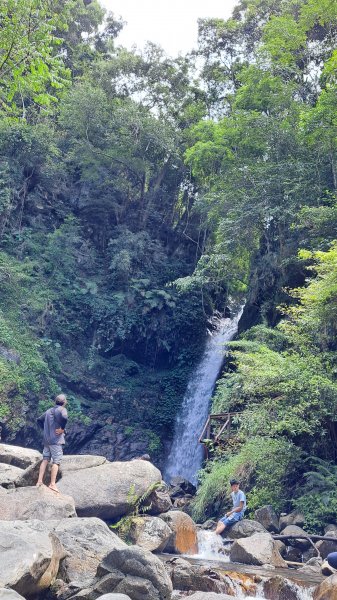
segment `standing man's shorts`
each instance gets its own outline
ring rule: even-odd
[[[224,517],[220,519],[220,523],[221,522],[227,526],[227,525],[231,525],[239,521],[243,518],[243,514],[237,513],[233,513],[232,515],[228,517]]]
[[[62,459],[63,455],[63,446],[60,444],[52,444],[54,445],[50,445],[44,446],[43,451],[43,459],[46,460],[50,461],[52,459],[54,464],[55,464],[59,465]]]

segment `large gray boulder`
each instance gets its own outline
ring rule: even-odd
[[[233,539],[247,538],[257,533],[267,533],[267,531],[262,524],[257,521],[244,519],[231,526],[230,528],[226,528],[224,535],[226,538]]]
[[[8,521],[21,520],[38,519],[42,521],[52,519],[60,519],[76,516],[74,501],[71,497],[57,494],[45,486],[38,487],[33,487],[19,488],[8,490],[6,495],[0,495],[0,519]]]
[[[23,471],[22,469],[12,465],[0,463],[0,486],[8,489],[10,488],[14,488]]]
[[[280,531],[283,531],[287,526],[291,525],[295,525],[301,527],[303,526],[305,522],[305,518],[303,514],[296,510],[286,515],[281,515],[279,521],[279,527]]]
[[[33,596],[50,586],[58,571],[60,561],[64,556],[64,551],[60,542],[53,532],[49,532],[43,521],[32,520],[30,521],[0,521],[0,587],[10,587],[22,595]]]
[[[76,471],[80,471],[102,465],[102,464],[109,463],[106,458],[101,456],[81,455],[67,455],[63,457],[58,474],[57,481],[61,478],[63,473],[70,473]],[[15,483],[16,487],[32,486],[36,484],[38,477],[41,460],[32,464],[22,471],[19,479]],[[50,464],[49,462],[45,476],[45,482],[50,481]]]
[[[18,593],[13,590],[6,588],[1,588],[0,591],[0,600],[25,600],[23,596],[19,595]]]
[[[177,554],[191,554],[189,555],[197,554],[198,550],[197,529],[195,524],[191,517],[182,511],[174,510],[161,514],[160,516],[170,528],[172,533],[167,542],[165,548],[165,552]]]
[[[6,444],[0,444],[0,463],[3,463],[25,469],[34,464],[42,459],[41,453],[35,450]]]
[[[72,519],[63,519],[60,521],[48,522],[47,526],[52,529],[60,540],[65,551],[66,555],[62,562],[59,575],[67,582],[77,582],[82,587],[90,586],[94,580],[98,566],[103,558],[111,551],[117,549],[123,549],[127,547],[125,543],[102,521],[97,518],[74,518]]]
[[[279,520],[275,511],[272,505],[267,505],[260,508],[255,511],[255,520],[262,524],[262,525],[267,531],[277,533],[279,530]]]
[[[148,516],[140,516],[132,518],[130,530],[129,534],[131,541],[141,547],[151,551],[159,551],[163,550],[172,533],[170,528],[161,518]]]
[[[322,540],[318,541],[315,545],[319,552],[322,559],[325,559],[328,555],[329,553],[333,552],[337,552],[337,531],[333,529],[329,529],[325,535],[325,536],[329,537],[336,538],[336,542],[331,541],[327,540]]]
[[[257,533],[248,538],[243,538],[236,540],[232,546],[230,553],[230,557],[231,561],[241,563],[261,566],[266,564],[275,566],[287,568],[287,564],[282,558],[272,537],[269,533]]]
[[[171,581],[161,560],[148,551],[136,546],[118,549],[112,551],[104,558],[97,571],[98,583],[93,589],[103,593],[114,592],[123,593],[130,596],[134,600],[170,600],[173,589]]]
[[[303,552],[308,549],[312,545],[308,539],[300,539],[307,536],[307,534],[301,527],[294,525],[290,525],[282,530],[282,535],[287,536],[285,535],[293,536],[288,539],[287,543],[288,545],[297,548]],[[298,538],[292,538],[297,535],[301,537]]]
[[[161,472],[149,462],[138,460],[134,461],[111,463],[107,461],[97,465],[75,469],[70,469],[65,462],[62,466],[62,477],[58,483],[58,487],[61,493],[74,497],[77,514],[84,517],[91,517],[95,516],[106,520],[118,518],[128,513],[133,508],[130,504],[130,495],[134,499],[141,497],[157,483],[161,481]]]

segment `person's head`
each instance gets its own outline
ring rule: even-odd
[[[66,395],[62,394],[60,394],[56,396],[55,400],[55,404],[59,406],[65,406],[67,404],[67,400]]]
[[[230,484],[232,492],[237,492],[239,489],[240,483],[236,478],[232,478],[230,481]]]

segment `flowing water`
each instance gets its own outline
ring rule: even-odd
[[[228,579],[231,588],[234,594],[233,599],[236,598],[240,600],[265,600],[265,596],[263,591],[265,581],[279,573],[273,574],[273,571],[264,567],[254,567],[246,566],[246,570],[241,568],[244,566],[233,563],[230,563],[230,544],[226,544],[222,538],[213,531],[207,530],[198,530],[198,554],[186,556],[187,559],[200,563],[204,566],[208,566],[221,572],[224,577]],[[313,591],[315,586],[308,587],[301,585],[291,580],[291,575],[288,570],[287,577],[281,576],[288,580],[289,589],[295,593],[297,600],[313,600]],[[251,597],[250,592],[246,592],[240,584],[240,579],[236,580],[234,574],[248,574],[254,570],[262,581],[256,585],[255,595]],[[296,570],[293,575],[296,579]]]
[[[242,309],[233,319],[225,318],[219,320],[219,325],[215,332],[209,334],[204,354],[200,362],[189,381],[180,412],[177,417],[173,442],[164,471],[164,479],[169,482],[173,476],[180,476],[195,484],[197,483],[197,474],[201,466],[203,458],[203,447],[198,441],[209,412],[210,401],[219,372],[223,363],[225,344],[232,339],[238,330],[238,322],[242,312]]]

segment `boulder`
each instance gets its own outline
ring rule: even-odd
[[[63,473],[70,473],[76,471],[80,471],[102,465],[109,462],[106,458],[102,456],[80,455],[67,455],[63,457],[58,474],[57,481],[61,479]],[[21,473],[21,477],[16,482],[17,487],[31,486],[35,485],[38,479],[39,469],[41,460],[29,466]],[[50,479],[50,464],[49,464],[46,471],[45,480],[47,483]]]
[[[277,533],[279,530],[279,520],[272,506],[273,505],[267,505],[262,507],[255,511],[255,520],[262,524],[262,525],[267,531]]]
[[[134,600],[170,600],[173,588],[171,581],[161,560],[148,551],[136,546],[120,549],[116,549],[109,553],[102,561],[97,571],[98,583],[94,588],[95,591],[122,593],[128,595]],[[103,590],[105,584],[108,589]]]
[[[336,542],[325,540],[321,540],[316,543],[315,546],[319,552],[322,559],[325,559],[328,555],[329,553],[337,551],[337,530],[331,529],[326,532],[325,536],[336,538]]]
[[[224,535],[226,538],[233,539],[247,538],[257,533],[267,533],[266,529],[264,528],[262,524],[257,521],[251,520],[243,519],[232,526],[230,528],[226,528]]]
[[[175,558],[165,564],[170,576],[174,589],[185,591],[200,591],[207,592],[226,593],[231,591],[229,582],[220,574],[207,567],[204,567],[200,565],[192,565],[187,561],[180,558]]]
[[[62,467],[62,478],[58,483],[58,487],[61,493],[72,496],[75,501],[76,512],[79,516],[88,517],[96,516],[105,520],[116,519],[130,512],[130,495],[135,499],[139,498],[147,492],[157,483],[161,481],[161,472],[148,461],[139,460],[135,461],[111,463],[107,461],[99,465],[70,470],[65,463]]]
[[[64,550],[58,538],[45,527],[45,523],[37,520],[28,521],[0,521],[0,587],[10,587],[19,593],[29,596],[35,595],[50,586],[58,571],[60,561],[64,556]]]
[[[230,557],[231,561],[241,563],[261,566],[267,564],[277,567],[282,567],[287,568],[287,564],[282,558],[272,537],[269,533],[257,533],[248,538],[237,539],[232,546],[230,553]]]
[[[337,533],[337,525],[333,524],[328,524],[324,529],[324,531],[326,535],[331,535],[327,533],[333,531]]]
[[[302,513],[299,513],[301,512],[294,510],[296,511],[294,511],[287,515],[281,515],[279,521],[279,530],[282,531],[286,527],[290,525],[295,525],[301,527],[303,526],[305,522],[305,518]]]
[[[63,579],[68,582],[80,582],[82,587],[90,586],[95,577],[98,566],[102,559],[111,551],[117,549],[123,549],[127,547],[125,543],[102,521],[96,518],[75,518],[71,519],[63,519],[58,522],[48,522],[48,527],[53,528],[57,536],[60,540],[66,552],[66,556],[62,562],[60,570],[60,574]]]
[[[6,588],[1,588],[0,591],[0,600],[25,600],[23,597],[13,590]]]
[[[57,494],[44,485],[40,487],[32,487],[20,488],[9,490],[5,496],[0,495],[0,516],[1,520],[11,521],[16,520],[28,520],[34,518],[42,521],[52,519],[60,519],[76,516],[74,501],[71,497]]]
[[[24,469],[26,470],[21,470],[20,476],[16,479],[15,484],[16,487],[24,487],[28,486],[30,487],[35,486],[38,479],[39,471],[41,460]],[[49,463],[46,470],[44,480],[47,484],[50,480],[51,463]],[[57,481],[58,481],[60,477],[60,470],[58,474]]]
[[[0,463],[3,463],[24,469],[28,468],[30,465],[34,464],[42,459],[41,453],[37,451],[32,449],[19,447],[0,443]]]
[[[278,576],[277,577],[273,577],[266,581],[263,588],[264,592],[264,597],[268,600],[298,600],[297,590],[296,589],[291,582]]]
[[[7,488],[14,488],[18,479],[19,479],[23,471],[22,469],[12,465],[0,463],[0,486]]]
[[[322,563],[322,559],[319,557],[313,557],[306,562],[303,567],[299,568],[297,572],[312,574],[319,574],[321,573]]]
[[[172,532],[165,546],[165,552],[183,554],[197,554],[198,550],[197,533],[197,529],[195,524],[191,517],[182,511],[170,511],[160,515],[160,518],[164,520],[170,528]]]
[[[279,552],[283,558],[284,558],[287,548],[286,550],[286,545],[280,540],[275,540],[275,544]]]
[[[147,514],[154,515],[158,515],[165,512],[169,511],[172,507],[172,502],[169,494],[166,489],[156,489],[149,496],[148,500],[150,507]]]
[[[303,552],[308,549],[312,545],[308,539],[293,539],[289,538],[287,542],[288,545],[299,549]],[[298,526],[293,525],[286,526],[282,532],[282,535],[297,536],[295,535],[303,536],[307,536],[306,532]]]
[[[151,551],[159,551],[163,550],[168,540],[172,533],[172,531],[168,525],[159,517],[143,516],[140,516],[132,518],[131,526],[129,534],[131,541],[141,547]]]
[[[313,600],[337,600],[337,574],[334,574],[320,584],[314,591]]]

